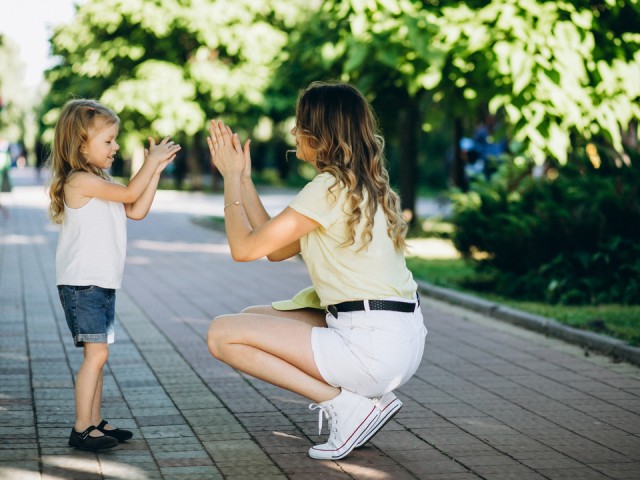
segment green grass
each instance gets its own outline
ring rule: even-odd
[[[196,224],[204,227],[219,231],[225,231],[224,217],[220,216],[200,216],[198,217],[194,217],[190,220]]]
[[[407,238],[434,238],[451,239],[454,232],[454,226],[449,222],[436,216],[422,220],[410,226],[407,234]]]
[[[413,273],[415,277],[429,282],[435,285],[450,288],[454,288],[460,290],[460,282],[472,277],[474,273],[472,266],[462,260],[454,259],[426,259],[418,257],[407,257],[407,263],[408,267]]]
[[[615,305],[579,306],[553,305],[537,302],[515,300],[483,291],[479,292],[463,286],[470,281],[477,280],[476,274],[472,266],[462,259],[429,259],[417,257],[407,257],[408,266],[416,278],[440,286],[471,294],[483,299],[509,306],[523,311],[554,319],[561,323],[574,327],[606,335],[623,340],[634,346],[640,346],[640,306]]]

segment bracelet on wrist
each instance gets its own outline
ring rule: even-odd
[[[240,206],[241,204],[241,202],[239,201],[233,201],[235,202],[230,202],[225,204],[223,208],[223,212],[226,211],[227,207],[234,205],[236,206]]]

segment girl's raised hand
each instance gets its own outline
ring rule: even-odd
[[[153,138],[149,136],[149,149],[145,149],[145,161],[155,161],[161,172],[166,166],[169,163],[174,159],[177,153],[181,148],[181,146],[172,141],[170,136],[166,136],[158,145]]]

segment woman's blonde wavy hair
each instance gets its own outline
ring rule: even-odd
[[[355,87],[347,83],[313,82],[299,94],[296,109],[296,127],[300,133],[308,138],[309,145],[317,151],[316,164],[319,172],[329,172],[337,180],[330,189],[332,193],[341,182],[347,189],[347,204],[350,211],[347,223],[349,238],[346,245],[355,244],[356,228],[364,217],[363,249],[371,242],[374,219],[378,206],[382,207],[386,218],[388,234],[397,250],[404,251],[406,247],[405,238],[408,227],[401,214],[399,196],[390,188],[388,172],[385,167],[384,140],[378,133],[377,119],[369,103]]]
[[[49,208],[49,216],[54,223],[58,224],[62,222],[64,210],[64,185],[73,173],[84,171],[97,175],[106,179],[110,178],[106,172],[88,163],[86,157],[82,151],[89,139],[90,130],[104,127],[119,123],[119,118],[114,112],[94,100],[86,99],[75,99],[67,102],[62,109],[55,130],[51,154],[48,163],[51,175],[49,186],[49,196],[51,200]]]

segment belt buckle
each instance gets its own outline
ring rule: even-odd
[[[337,319],[338,317],[338,310],[336,306],[334,305],[328,305],[326,309],[328,313],[329,313]]]

